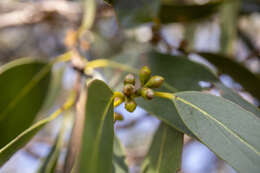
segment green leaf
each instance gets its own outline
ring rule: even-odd
[[[238,16],[240,4],[240,0],[230,0],[226,2],[228,3],[224,3],[221,5],[220,14],[220,22],[221,32],[220,41],[221,53],[231,55],[234,53],[234,46],[233,44],[236,39],[237,32],[237,28]]]
[[[51,121],[54,119],[52,117],[48,117],[48,118],[42,120],[38,122],[29,128],[27,129],[15,138],[9,143],[7,145],[0,149],[0,167],[7,161],[8,161],[11,156],[20,149],[32,139],[43,127]]]
[[[113,173],[128,173],[128,167],[125,162],[125,157],[126,159],[124,149],[122,145],[117,137],[114,137],[114,147],[113,145],[114,150],[112,151],[114,151],[113,160]]]
[[[106,0],[106,2],[110,3],[114,6],[116,14],[118,20],[120,25],[125,28],[129,28],[138,26],[146,23],[151,22],[158,18],[159,18],[161,23],[185,22],[189,22],[208,17],[217,12],[218,8],[223,2],[222,0],[211,2],[201,5],[193,4],[195,5],[185,5],[173,3],[162,3],[161,5],[159,0],[130,0],[132,1],[126,0]]]
[[[47,118],[44,119],[36,123],[24,131],[16,137],[6,145],[0,149],[0,167],[7,161],[8,161],[11,156],[20,149],[31,140],[34,136],[36,134],[47,124],[53,120],[64,111],[70,108],[74,104],[75,98],[75,93],[73,93],[70,98],[66,101],[62,107],[58,109]]]
[[[199,84],[200,81],[213,82],[217,81],[217,77],[208,68],[204,66],[189,60],[187,57],[179,56],[174,56],[167,54],[163,54],[153,51],[148,54],[149,59],[148,60],[148,65],[152,70],[153,74],[160,75],[165,78],[164,91],[175,92],[179,91],[194,90],[200,90],[202,89]],[[138,104],[142,107],[148,112],[156,116],[163,121],[169,125],[177,129],[182,132],[187,134],[191,136],[195,136],[190,131],[183,123],[176,110],[176,108],[171,106],[172,105],[171,101],[160,98],[154,98],[152,101],[148,101],[141,99],[136,100]]]
[[[218,81],[217,77],[210,69],[205,66],[198,63],[196,63],[188,59],[188,57],[184,56],[175,56],[168,54],[164,54],[154,51],[152,51],[147,54],[148,60],[148,65],[152,70],[153,74],[159,75],[164,77],[165,79],[166,85],[164,85],[168,90],[172,92],[190,90],[200,90],[202,89],[200,85],[199,84],[200,81],[209,82],[213,82]]]
[[[243,172],[258,173],[260,169],[260,127],[260,119],[251,113],[242,108],[236,104],[222,98],[207,94],[203,94],[198,92],[182,92],[174,94],[172,101],[176,107],[181,118],[186,125],[199,139],[203,143],[221,158],[224,160],[239,172]]]
[[[126,0],[114,0],[114,3],[113,3],[120,26],[127,28],[133,27],[149,22],[154,21],[152,20],[156,18],[159,8],[160,2],[159,0],[130,0],[132,1]]]
[[[143,108],[152,115],[156,116],[158,118],[175,129],[176,129],[181,132],[189,135],[190,136],[195,137],[191,131],[187,128],[181,119],[178,115],[176,108],[172,106],[172,102],[169,100],[164,99],[162,98],[156,97],[151,100],[145,100],[142,98],[140,98],[136,99],[137,104]]]
[[[113,158],[113,171],[111,172],[116,173],[128,173],[128,168],[126,164],[125,163],[125,156],[120,156],[114,155]]]
[[[161,124],[154,137],[148,154],[146,159],[148,160],[148,165],[144,168],[146,173],[167,173],[165,172],[173,173],[177,172],[181,167],[182,154],[183,144],[183,133],[181,133],[164,123],[161,123]]]
[[[57,101],[57,100],[60,95],[63,88],[62,89],[62,85],[63,75],[65,70],[65,66],[62,66],[57,69],[53,69],[52,72],[52,76],[49,87],[48,93],[46,97],[46,99],[42,108],[43,111],[48,111],[54,106]]]
[[[113,93],[109,87],[103,82],[99,80],[92,80],[88,85],[86,111],[85,124],[83,132],[82,144],[81,153],[79,160],[79,173],[101,173],[105,172],[110,173],[112,172],[113,146],[114,133],[113,124]]]
[[[162,4],[160,8],[159,18],[162,23],[184,22],[189,22],[197,20],[206,19],[204,18],[208,17],[217,12],[220,6],[223,2],[223,1],[219,0],[221,1],[215,1],[206,3],[202,5],[192,4],[194,5],[186,5],[170,3]]]
[[[62,126],[58,135],[55,141],[55,142],[46,158],[43,163],[38,172],[39,173],[55,173],[57,164],[62,148],[64,138],[66,127],[67,126],[69,121],[71,121],[71,120],[68,115],[63,117],[64,119],[62,125]]]
[[[27,58],[23,59],[19,59],[11,62],[5,65],[0,68],[0,89],[1,93],[0,102],[0,149],[12,140],[19,134],[30,126],[41,108],[45,99],[47,93],[51,75],[51,70],[52,64],[48,64],[42,61],[34,59]]]
[[[231,89],[224,86],[223,84],[219,83],[215,83],[215,87],[218,89],[219,89],[221,96],[228,100],[232,101],[232,102],[237,104],[248,111],[252,113],[260,118],[260,112],[259,108],[258,108],[254,105],[253,105],[241,97],[241,96]]]
[[[260,78],[254,74],[242,65],[240,63],[236,62],[229,57],[219,54],[209,53],[203,52],[205,53],[199,53],[199,54],[211,63],[217,67],[220,73],[228,74],[229,75],[237,82],[241,84],[244,88],[246,90],[259,100],[260,100],[260,89],[259,91],[260,85]]]

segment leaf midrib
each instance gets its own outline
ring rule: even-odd
[[[260,152],[253,146],[248,143],[241,137],[235,132],[230,129],[221,122],[217,120],[217,119],[210,115],[210,114],[199,107],[186,100],[176,96],[174,97],[173,97],[172,101],[175,106],[176,106],[177,103],[175,102],[178,100],[187,105],[202,113],[204,115],[218,124],[231,134],[233,136],[239,140],[239,141],[245,145],[250,149],[256,153],[256,154],[260,156]]]

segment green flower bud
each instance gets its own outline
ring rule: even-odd
[[[124,118],[121,114],[117,113],[114,113],[114,122],[119,121],[125,120],[124,119]]]
[[[134,85],[130,84],[126,84],[123,89],[123,91],[124,95],[128,97],[134,94],[135,93],[135,89]]]
[[[145,87],[152,88],[159,88],[162,84],[164,82],[164,78],[160,76],[152,76],[150,80],[146,83]]]
[[[124,97],[115,97],[114,102],[114,107],[116,107],[122,103],[123,101],[124,103]]]
[[[142,88],[141,94],[143,98],[150,100],[152,99],[154,95],[154,91],[152,89],[148,88]]]
[[[135,85],[135,78],[133,74],[129,74],[125,77],[124,81],[124,85],[129,84]]]
[[[125,109],[130,112],[133,112],[136,108],[137,105],[135,101],[131,99],[128,99],[125,103]]]
[[[145,66],[141,68],[139,74],[140,81],[142,86],[144,86],[150,78],[151,76],[151,70],[146,66]]]

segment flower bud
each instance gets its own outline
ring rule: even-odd
[[[148,88],[142,88],[141,94],[143,98],[150,100],[152,99],[154,95],[154,91],[152,89]]]
[[[115,97],[114,102],[114,107],[116,107],[122,103],[123,101],[124,103],[124,97]]]
[[[130,96],[134,94],[135,93],[135,89],[134,85],[130,84],[126,84],[123,89],[123,91],[124,95],[129,97]]]
[[[135,78],[133,74],[129,74],[125,77],[124,81],[124,85],[129,84],[135,85]]]
[[[124,119],[124,118],[121,114],[117,113],[114,113],[114,122],[119,121],[125,120]]]
[[[146,82],[150,79],[151,75],[151,70],[146,66],[145,66],[141,68],[139,74],[140,81],[142,86],[146,84]]]
[[[135,101],[131,99],[130,99],[126,101],[125,104],[125,109],[130,112],[133,112],[136,108],[137,105]]]
[[[155,76],[151,77],[151,79],[146,83],[145,87],[152,88],[159,88],[162,84],[164,82],[164,78],[160,76]]]

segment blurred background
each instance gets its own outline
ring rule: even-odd
[[[0,65],[21,57],[30,57],[46,59],[51,59],[69,50],[71,43],[71,37],[74,31],[80,26],[83,10],[83,6],[79,0],[0,0]],[[188,48],[192,50],[218,52],[226,53],[255,73],[260,76],[260,1],[254,0],[247,0],[241,1],[237,0],[233,3],[221,6],[218,12],[202,20],[186,23],[175,23],[163,26],[162,34],[167,44],[159,44],[158,48],[163,52],[167,52],[167,46],[178,47],[185,39],[188,43]],[[83,37],[79,46],[80,53],[88,59],[105,58],[115,59],[123,56],[124,61],[135,62],[135,60],[152,39],[153,32],[149,23],[132,29],[124,30],[118,24],[112,7],[100,0],[94,25],[90,36]],[[154,133],[159,125],[160,121],[140,108],[132,113],[125,111],[122,104],[115,110],[124,116],[124,121],[115,123],[116,134],[126,149],[127,160],[131,173],[138,173],[143,159],[149,147]],[[42,160],[48,153],[56,137],[60,124],[60,119],[58,118],[41,131],[26,147],[15,154],[6,165],[0,168],[0,173],[35,173],[41,164]],[[181,173],[235,173],[233,169],[219,159],[204,145],[185,135],[182,168]],[[64,64],[58,64],[53,68],[54,79],[58,94],[53,96],[56,100],[50,105],[46,105],[40,113],[39,118],[46,116],[63,103],[76,78],[76,72]],[[220,78],[225,85],[238,91],[240,95],[258,107],[260,102],[248,93],[228,75],[222,74]],[[118,77],[108,71],[97,71],[95,76],[106,81],[112,85],[117,85]],[[56,171],[60,173],[66,153],[72,123],[68,123],[62,154]],[[174,0],[180,4],[207,4],[209,0]],[[204,64],[214,70],[214,66],[197,55],[189,54],[190,59]],[[172,54],[179,54],[174,48]],[[210,91],[217,95],[218,91]]]

